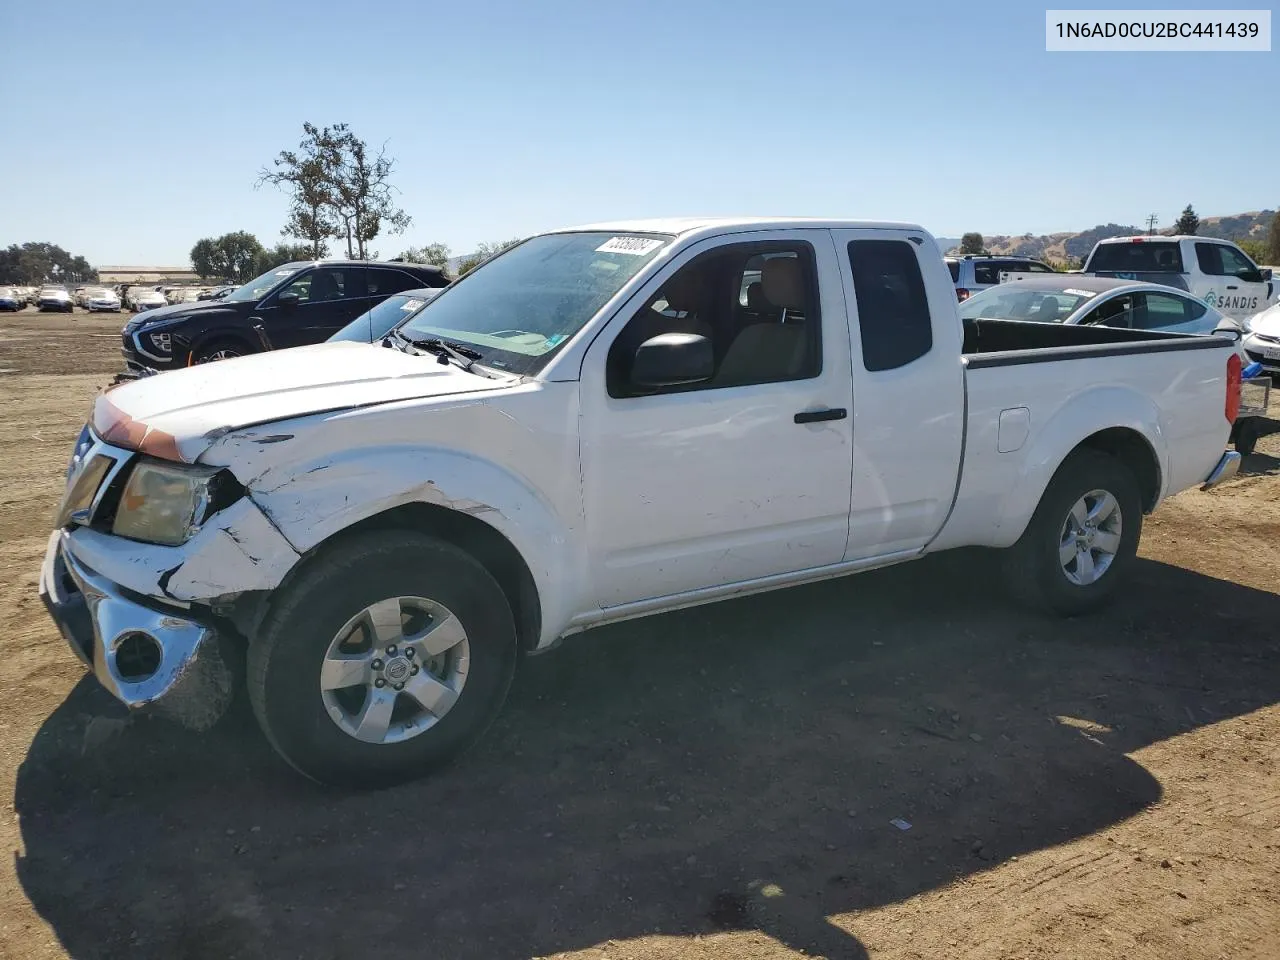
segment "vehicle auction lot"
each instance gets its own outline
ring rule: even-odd
[[[15,855],[0,881],[0,955],[30,957],[514,958],[563,954],[594,958],[961,957],[1275,958],[1280,927],[1280,434],[1264,438],[1238,478],[1211,492],[1185,492],[1148,520],[1133,588],[1101,616],[1053,623],[1008,605],[990,557],[968,553],[600,629],[524,665],[505,711],[478,748],[437,778],[386,792],[348,795],[311,786],[287,769],[262,740],[243,697],[212,733],[200,736],[146,717],[132,722],[84,674],[36,597],[37,573],[72,442],[97,391],[119,367],[120,314],[39,314],[0,315],[0,685],[7,708],[0,722],[0,829]]]

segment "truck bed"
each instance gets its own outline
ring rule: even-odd
[[[963,351],[969,368],[975,368],[1055,361],[1069,359],[1074,356],[1095,358],[1140,353],[1209,349],[1219,349],[1230,342],[1226,337],[1201,336],[1093,325],[1085,326],[1014,320],[980,319],[964,323]]]

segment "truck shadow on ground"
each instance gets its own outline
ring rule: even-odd
[[[376,794],[339,794],[309,785],[274,759],[243,704],[205,737],[144,719],[84,752],[87,717],[109,713],[112,703],[86,680],[44,724],[18,774],[16,797],[25,849],[16,866],[26,892],[73,957],[517,958],[650,934],[687,935],[754,928],[794,948],[839,958],[867,956],[858,939],[826,918],[910,897],[1019,854],[1099,831],[1139,812],[1161,797],[1160,784],[1125,752],[1275,702],[1280,691],[1280,597],[1144,560],[1131,591],[1103,615],[1056,623],[1011,610],[992,584],[997,575],[986,557],[964,552],[870,574],[605,628],[524,665],[504,715],[471,755],[430,781]]]

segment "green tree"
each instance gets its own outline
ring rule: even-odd
[[[1267,259],[1268,249],[1266,241],[1259,239],[1242,239],[1236,242],[1238,246],[1256,263],[1261,264],[1271,262]]]
[[[1174,226],[1174,233],[1180,235],[1195,235],[1199,229],[1200,223],[1200,219],[1193,209],[1192,205],[1188,204],[1181,213]]]
[[[190,258],[193,269],[201,279],[224,278],[226,275],[221,257],[221,252],[215,238],[202,238],[195,243],[190,252]]]
[[[1278,211],[1273,218],[1270,226],[1267,244],[1267,263],[1275,265],[1280,265],[1280,211]]]
[[[245,231],[234,231],[215,238],[203,238],[194,245],[190,254],[193,269],[202,278],[216,278],[244,282],[252,278],[262,271],[258,270],[258,264],[265,251],[255,236]]]
[[[34,285],[49,281],[71,284],[97,280],[98,273],[83,256],[74,255],[55,244],[44,242],[28,242],[20,245],[14,244],[0,251],[0,283]]]
[[[960,253],[963,255],[968,254],[979,255],[985,253],[984,244],[984,239],[981,233],[973,232],[969,232],[962,235],[960,246]]]
[[[218,243],[227,272],[226,276],[243,283],[253,278],[260,257],[264,252],[263,247],[254,235],[244,231],[235,231],[218,238]]]
[[[510,240],[490,243],[481,243],[475,252],[461,259],[457,268],[457,273],[460,278],[491,257],[520,242],[524,238],[515,238]]]
[[[281,242],[276,244],[273,248],[264,251],[259,255],[254,274],[260,274],[287,263],[316,259],[313,255],[313,246],[306,243],[289,244]]]
[[[444,268],[448,266],[451,252],[447,244],[437,242],[418,248],[410,246],[399,255],[400,259],[409,262],[429,264]]]

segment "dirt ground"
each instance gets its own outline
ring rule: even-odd
[[[436,779],[379,794],[339,794],[304,783],[271,754],[242,699],[214,731],[202,737],[145,717],[131,722],[84,676],[36,597],[37,574],[70,446],[96,391],[118,367],[119,316],[27,314],[0,321],[0,692],[0,837],[15,853],[0,875],[0,955],[29,958],[525,958],[858,958],[1280,958],[1280,434],[1263,439],[1240,477],[1218,491],[1183,493],[1149,518],[1133,588],[1103,615],[1054,623],[1009,607],[987,555],[968,553],[601,629],[523,665],[506,711],[476,750]]]

